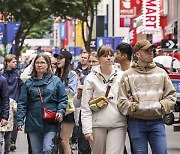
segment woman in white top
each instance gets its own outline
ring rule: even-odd
[[[97,56],[99,61],[99,65],[93,68],[86,78],[83,88],[82,100],[81,109],[81,116],[83,132],[86,139],[90,141],[91,146],[93,154],[123,154],[125,141],[126,132],[127,126],[126,121],[126,117],[120,113],[117,108],[118,99],[117,96],[118,92],[118,88],[120,85],[120,79],[123,72],[117,69],[113,66],[114,60],[114,53],[112,48],[108,46],[101,46],[97,52]],[[93,99],[97,98],[102,95],[104,96],[107,90],[107,86],[112,86],[107,97],[109,103],[106,107],[97,112],[91,110],[88,103]]]

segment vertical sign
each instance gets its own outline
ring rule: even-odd
[[[160,28],[160,0],[143,0],[143,22],[144,32],[147,33],[152,34],[158,32],[159,32]]]
[[[75,30],[76,28],[75,35],[75,39],[76,37],[75,42],[75,46],[78,47],[84,47],[84,45],[82,37],[82,23],[83,22],[79,21],[76,23],[76,27]]]
[[[63,21],[61,24],[60,22],[60,38],[61,40],[65,40],[66,36],[66,25]]]
[[[60,47],[60,24],[58,23],[54,23],[54,34],[53,32],[54,36],[54,46],[56,47]]]

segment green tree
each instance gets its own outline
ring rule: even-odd
[[[48,26],[41,26],[46,22],[47,24],[48,20],[51,25],[52,25],[53,20],[49,20],[53,15],[57,15],[57,13],[56,9],[58,9],[58,13],[61,17],[65,18],[70,15],[73,11],[74,10],[75,2],[73,2],[69,0],[50,0],[52,1],[46,0],[6,0],[7,4],[7,10],[8,14],[12,16],[12,21],[18,22],[22,23],[19,29],[15,38],[15,47],[16,55],[20,57],[20,52],[23,47],[24,41],[27,36],[29,38],[33,36],[39,37],[44,35],[49,28]],[[0,1],[0,12],[4,12],[4,1]],[[72,11],[67,11],[70,10]]]

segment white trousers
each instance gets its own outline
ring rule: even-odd
[[[93,128],[93,139],[94,141],[90,143],[92,151],[92,154],[123,154],[124,152],[125,141],[127,128],[126,126],[122,126],[124,127],[112,128],[107,128],[101,127]]]

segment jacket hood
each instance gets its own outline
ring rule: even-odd
[[[97,76],[98,78],[102,78],[104,83],[112,83],[111,79],[112,81],[114,77],[117,76],[118,69],[113,65],[112,68],[111,75],[110,73],[109,78],[107,82],[101,71],[100,66],[101,65],[96,65],[98,66],[94,66],[91,70],[91,72]]]
[[[154,70],[156,66],[155,62],[152,62],[146,67],[141,66],[139,62],[137,61],[133,61],[132,66],[130,66],[136,70],[134,71],[137,71],[139,73],[148,74],[154,72]]]

